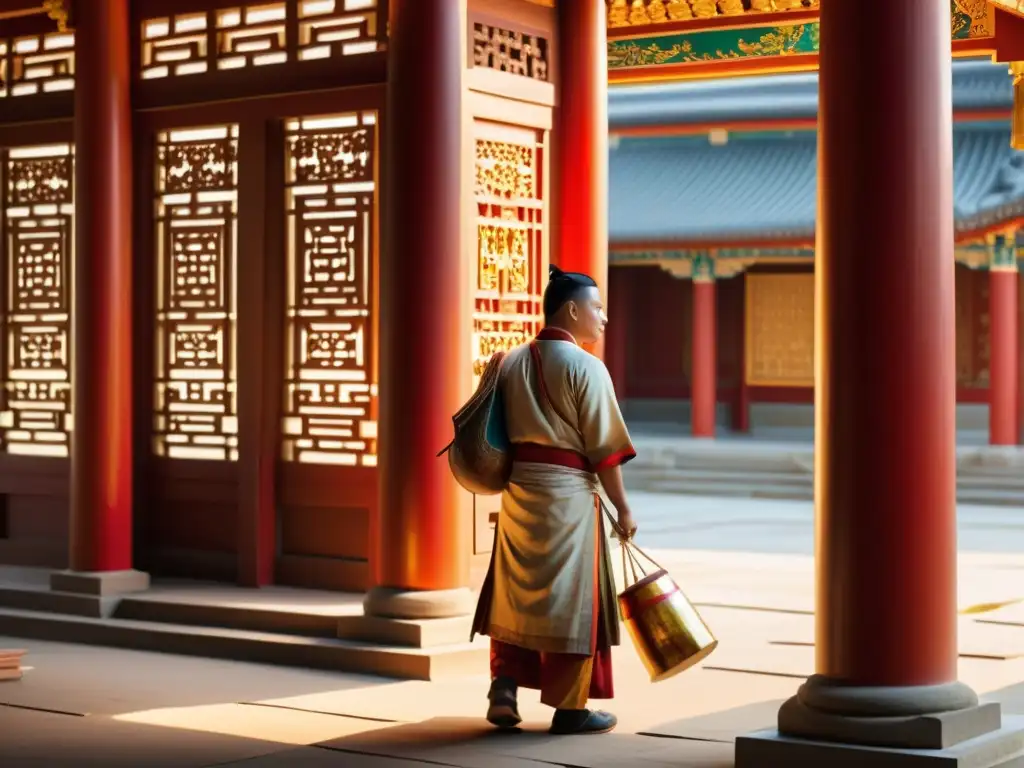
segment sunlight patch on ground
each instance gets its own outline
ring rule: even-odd
[[[385,728],[391,724],[349,718],[336,715],[232,703],[147,710],[114,716],[114,720],[132,723],[194,731],[295,745],[307,745]]]

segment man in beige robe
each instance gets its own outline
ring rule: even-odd
[[[546,327],[534,341],[507,354],[499,379],[509,438],[513,446],[514,463],[511,478],[502,498],[490,568],[481,594],[473,630],[491,637],[491,685],[488,720],[499,727],[515,727],[521,722],[517,705],[518,687],[540,689],[542,702],[555,708],[551,733],[603,733],[613,729],[617,721],[613,714],[587,709],[587,700],[612,698],[611,647],[620,642],[616,597],[599,494],[601,485],[617,511],[617,534],[629,537],[636,531],[622,485],[621,465],[635,455],[605,363],[579,346],[599,340],[607,321],[595,281],[585,275],[562,272],[554,267],[544,298]]]

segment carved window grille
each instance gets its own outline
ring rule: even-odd
[[[282,64],[288,61],[340,57],[381,50],[383,46],[376,0],[292,0],[285,2],[251,5],[146,20],[142,22],[141,77],[150,79],[197,74],[213,71]]]
[[[375,308],[376,219],[377,203],[377,114],[367,113],[290,120],[286,126],[286,202],[288,241],[286,376],[283,433],[283,458],[288,461],[328,464],[375,466],[377,433],[377,378]]]
[[[473,36],[474,66],[493,69],[542,81],[548,81],[548,41],[544,38],[515,31],[503,29],[480,23],[475,23]]]
[[[18,97],[72,90],[74,86],[74,35],[70,32],[12,38],[0,38],[0,97]]]
[[[154,449],[157,455],[173,458],[225,460],[237,460],[236,347],[237,183],[238,126],[233,125],[164,132],[157,136],[155,208],[156,239],[155,248],[157,284]]]
[[[473,375],[475,387],[489,358],[497,351],[506,351],[531,339],[542,327],[542,294],[546,241],[546,205],[545,152],[542,134],[530,129],[517,128],[478,121],[476,125],[475,152],[475,194],[478,246],[473,318]]]
[[[301,0],[298,4],[299,31],[298,58],[303,60],[349,56],[382,50],[384,30],[380,24],[378,0]]]
[[[67,457],[71,424],[71,379],[70,316],[72,300],[73,215],[73,148],[69,144],[12,148],[3,157],[4,290],[3,315],[3,380],[0,430],[7,453]]]

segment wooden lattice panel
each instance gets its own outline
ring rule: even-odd
[[[155,212],[157,295],[154,448],[158,455],[174,458],[237,460],[236,346],[237,182],[238,125],[161,132],[157,139]]]
[[[499,350],[507,351],[531,339],[542,327],[542,296],[545,262],[546,191],[544,138],[542,132],[477,120],[475,124],[475,196],[477,219],[477,256],[474,286],[473,337],[473,378],[475,387],[489,358]]]
[[[214,71],[281,64],[288,61],[340,57],[382,50],[383,43],[378,22],[377,0],[291,0],[287,2],[257,4],[143,20],[141,32],[141,76],[146,79],[198,74]]]
[[[297,6],[298,24],[297,56],[302,60],[339,57],[372,52],[382,49],[382,30],[379,26],[377,0],[301,0]]]
[[[288,222],[287,340],[283,454],[285,460],[310,463],[375,466],[377,433],[376,409],[377,393],[374,314],[377,188],[377,114],[367,113],[291,120],[286,125],[286,207]]]
[[[546,39],[538,36],[492,26],[478,21],[474,24],[473,39],[474,66],[488,68],[541,81],[548,81],[549,58],[549,44]]]
[[[70,427],[71,380],[70,311],[72,300],[73,217],[74,213],[73,152],[69,144],[8,149],[3,159],[4,282],[3,325],[3,403],[0,409],[0,430],[7,453],[67,457]]]
[[[747,353],[746,370],[747,384],[757,386],[814,386],[814,275],[810,273],[787,274],[748,274],[746,280],[746,315]]]
[[[72,90],[74,86],[74,36],[71,32],[0,39],[0,98],[26,96]]]

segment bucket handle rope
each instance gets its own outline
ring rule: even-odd
[[[628,581],[632,575],[632,583],[624,583],[624,588],[628,588],[647,576],[649,572],[642,564],[640,558],[647,561],[653,567],[655,571],[664,570],[655,560],[633,543],[631,536],[625,534],[621,529],[602,498],[598,496],[601,508],[611,524],[615,537],[619,540],[622,557],[624,582]]]

